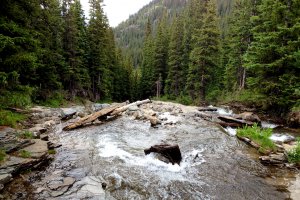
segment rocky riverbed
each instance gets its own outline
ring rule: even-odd
[[[54,109],[39,107],[31,109],[30,120],[25,126],[34,134],[35,139],[21,139],[17,137],[16,130],[5,127],[0,130],[1,138],[6,138],[17,143],[6,149],[14,149],[0,166],[2,184],[7,184],[0,197],[6,199],[171,199],[281,199],[290,198],[295,199],[299,196],[300,186],[299,171],[263,165],[259,160],[259,156],[256,151],[238,139],[224,132],[222,128],[214,123],[207,120],[204,112],[200,112],[198,107],[184,106],[179,104],[159,102],[158,101],[138,107],[131,107],[119,117],[103,124],[98,120],[89,126],[71,131],[63,131],[62,127],[88,114],[107,106],[100,104],[90,104],[86,106],[74,106],[70,108]],[[182,162],[178,165],[164,162],[154,154],[145,155],[144,150],[154,144],[179,144],[182,155]],[[23,149],[30,153],[30,158],[22,158],[14,153]],[[28,171],[18,175],[24,169],[44,169],[39,171]],[[55,149],[56,154],[49,154],[49,149]],[[54,160],[47,166],[49,159]],[[225,108],[222,112],[229,113]]]

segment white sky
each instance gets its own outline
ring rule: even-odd
[[[108,17],[110,26],[114,27],[116,26],[123,21],[125,21],[130,15],[135,13],[145,5],[149,3],[152,0],[104,0],[104,2],[105,6],[103,7],[104,11],[107,16]],[[89,10],[89,5],[88,0],[81,0],[81,3],[85,12],[86,17],[90,16],[89,15],[88,8]]]

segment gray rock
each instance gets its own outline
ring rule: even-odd
[[[4,184],[3,185],[11,181],[12,177],[12,175],[10,174],[3,174],[1,175],[0,176],[0,184]]]
[[[38,139],[34,139],[34,144],[24,148],[24,150],[25,150],[31,153],[31,157],[34,158],[41,158],[41,157],[46,155],[48,152],[48,146],[47,141],[45,141]]]
[[[137,105],[133,105],[129,107],[128,110],[131,111],[138,111],[140,109]]]
[[[96,103],[92,105],[92,111],[95,112],[96,112],[102,109],[111,106],[108,104],[102,104]]]

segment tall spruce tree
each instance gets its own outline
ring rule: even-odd
[[[300,43],[299,39],[300,31],[299,27],[300,5],[299,1],[271,0],[265,0],[259,5],[257,15],[252,17],[252,20],[256,22],[255,26],[252,30],[254,36],[254,40],[248,50],[244,57],[246,67],[253,75],[247,79],[248,86],[252,90],[256,90],[265,96],[264,103],[270,107],[276,107],[276,110],[281,112],[285,111],[299,99],[300,77],[300,70],[299,65],[295,64],[299,62],[299,55]]]
[[[141,78],[139,84],[140,91],[140,95],[138,95],[142,98],[147,98],[154,95],[155,88],[155,70],[153,65],[154,61],[154,49],[152,33],[151,25],[149,19],[146,28],[146,36],[144,44],[143,53],[143,60],[141,68]]]
[[[255,24],[250,19],[256,12],[257,0],[249,1],[243,0],[235,1],[234,10],[228,21],[229,25],[229,29],[227,37],[227,45],[223,46],[227,49],[225,51],[228,60],[225,67],[225,73],[224,78],[227,91],[233,91],[237,89],[241,90],[245,88],[246,78],[247,78],[246,69],[244,65],[243,56],[246,52],[253,39],[253,35],[251,30]]]
[[[156,91],[160,93],[164,91],[163,90],[167,76],[167,70],[168,54],[169,36],[166,21],[166,14],[165,14],[158,24],[158,27],[155,39],[154,40],[154,47],[153,56],[154,62],[153,60],[154,72],[154,78],[156,81],[160,81],[160,83],[156,83],[161,85],[160,88],[161,91]],[[161,79],[161,80],[158,79],[162,78]]]
[[[102,0],[90,0],[90,19],[87,31],[87,36],[89,44],[88,60],[90,78],[91,76],[93,98],[96,100],[105,99],[111,99],[111,80],[109,75],[111,74],[111,70],[109,67],[107,52],[107,46],[108,36],[107,32],[108,26],[107,20],[103,12],[102,5],[101,7]]]
[[[211,82],[213,82],[213,74],[218,70],[219,64],[218,54],[219,52],[220,34],[218,25],[218,18],[216,12],[216,2],[213,0],[207,2],[203,2],[202,6],[205,6],[206,10],[200,20],[202,21],[202,26],[195,29],[192,39],[193,45],[192,51],[190,55],[190,59],[189,72],[187,80],[187,88],[192,98],[199,98],[200,102],[205,102],[206,92],[209,87]]]
[[[185,75],[184,71],[185,71],[183,63],[184,61],[184,47],[183,42],[184,36],[183,23],[182,16],[179,16],[174,19],[171,31],[171,36],[169,50],[168,69],[168,75],[166,83],[165,92],[167,94],[171,97],[176,97],[184,90],[185,82]]]

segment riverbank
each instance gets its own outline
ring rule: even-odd
[[[132,107],[115,120],[104,123],[96,122],[90,126],[67,132],[62,130],[64,126],[77,119],[108,105],[92,104],[88,106],[75,106],[63,109],[35,108],[40,111],[31,114],[31,126],[43,128],[43,124],[49,124],[51,128],[46,131],[49,140],[62,146],[56,150],[53,162],[43,171],[30,173],[20,176],[7,187],[4,195],[8,195],[9,199],[14,199],[30,197],[35,198],[49,198],[58,199],[71,198],[110,197],[118,199],[125,196],[129,198],[150,198],[153,192],[153,198],[171,197],[176,198],[206,198],[211,199],[227,197],[233,199],[255,197],[262,187],[266,193],[259,195],[265,198],[279,199],[291,197],[299,192],[296,186],[299,181],[296,172],[281,168],[275,168],[261,165],[257,153],[236,138],[224,133],[219,127],[201,117],[198,107],[180,105],[180,104],[155,101],[152,103],[143,105],[139,107]],[[183,156],[183,160],[180,166],[164,163],[149,155],[143,155],[143,150],[153,144],[166,143],[179,144]],[[149,119],[144,114],[156,116],[160,123],[152,127]],[[229,187],[235,188],[231,194],[218,194],[213,191],[224,190]],[[20,191],[15,187],[16,182],[20,185],[26,185],[30,184],[31,188],[25,187]],[[294,191],[289,190],[290,186],[295,186]],[[244,188],[248,188],[245,194],[243,194]],[[181,195],[173,192],[181,191]],[[62,118],[69,120],[63,122]],[[143,185],[149,185],[145,189]]]

